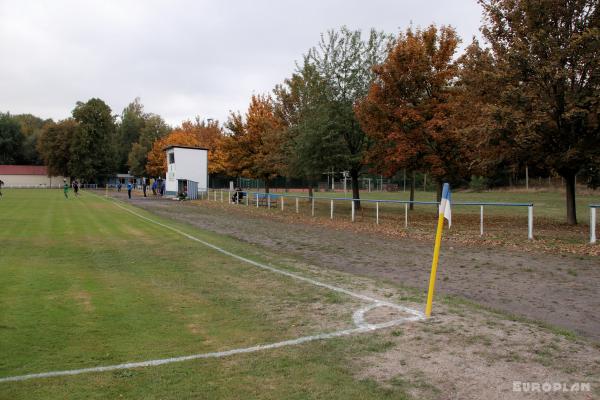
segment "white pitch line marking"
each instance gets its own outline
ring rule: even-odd
[[[307,336],[279,342],[223,351],[136,362],[69,370],[55,371],[14,376],[0,378],[0,383],[7,382],[21,381],[33,379],[76,375],[88,373],[110,371],[162,365],[198,359],[218,358],[278,348],[305,343],[318,340],[323,340],[360,333],[369,332],[394,326],[407,322],[421,320],[425,318],[423,313],[411,308],[370,297],[286,271],[263,264],[238,255],[175,228],[142,215],[113,201],[114,205],[142,219],[177,233],[189,239],[200,243],[216,251],[260,268],[306,282],[357,298],[372,303],[354,312],[353,321],[357,327],[333,332]],[[412,316],[376,324],[370,324],[365,321],[364,316],[368,311],[381,306],[389,307],[412,314]],[[92,194],[97,197],[102,197]]]
[[[122,209],[136,216],[149,222],[170,230],[179,234],[189,239],[200,243],[216,251],[249,264],[253,265],[259,268],[268,270],[272,272],[280,274],[299,280],[310,283],[316,286],[322,287],[360,299],[368,302],[377,303],[401,310],[416,316],[425,316],[422,312],[411,308],[380,300],[342,288],[329,284],[325,283],[290,272],[260,263],[228,251],[222,248],[191,235],[180,230],[142,215],[114,201],[113,204]]]

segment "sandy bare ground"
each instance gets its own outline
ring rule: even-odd
[[[600,260],[596,257],[526,252],[491,247],[483,248],[446,243],[443,247],[437,284],[438,293],[457,295],[485,306],[570,330],[596,341],[600,341]],[[157,214],[192,224],[198,227],[233,237],[302,259],[312,264],[358,275],[383,279],[425,291],[431,262],[432,242],[388,237],[384,235],[364,232],[358,233],[347,229],[336,229],[303,220],[291,221],[264,210],[211,202],[198,203],[137,198],[132,203]]]

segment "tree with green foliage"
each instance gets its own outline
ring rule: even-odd
[[[483,35],[489,43],[494,59],[494,74],[487,77],[494,80],[495,98],[491,106],[507,118],[513,127],[513,141],[527,151],[542,159],[546,165],[564,178],[566,186],[567,223],[577,224],[575,201],[575,181],[578,174],[588,175],[589,183],[593,183],[599,171],[600,151],[600,57],[600,8],[597,0],[480,0],[484,13]],[[490,123],[498,129],[505,129],[506,121],[491,119]]]
[[[22,157],[24,137],[21,131],[20,124],[8,113],[0,113],[0,164],[16,164],[21,162]]]
[[[327,118],[326,110],[321,106],[326,102],[325,91],[325,82],[318,73],[315,67],[306,61],[302,64],[292,76],[274,89],[274,112],[283,123],[282,144],[281,151],[286,161],[283,166],[284,174],[289,177],[301,178],[309,183],[309,196],[313,195],[313,189],[324,171],[330,166],[330,155],[335,152],[333,143],[323,140],[327,133],[325,130]]]
[[[120,121],[117,126],[116,145],[119,158],[117,168],[121,171],[126,171],[128,163],[129,155],[132,149],[133,144],[139,142],[140,136],[148,117],[144,112],[144,107],[141,103],[140,98],[135,98],[123,111],[120,118]]]
[[[103,181],[113,174],[117,168],[115,143],[116,128],[115,123],[115,118],[112,114],[109,106],[100,99],[94,97],[86,102],[77,102],[76,106],[72,112],[73,117],[78,123],[78,127],[72,139],[70,151],[69,169],[71,176],[79,178],[88,182],[99,182]]]
[[[45,124],[52,122],[52,119],[45,120],[31,114],[20,114],[12,116],[20,125],[21,132],[24,138],[22,156],[22,161],[24,164],[37,165],[41,165],[43,161],[42,158],[37,149],[37,143],[42,130]]]
[[[137,176],[142,176],[146,175],[147,156],[151,149],[153,144],[155,141],[164,137],[172,130],[159,115],[153,114],[144,114],[144,122],[139,134],[138,140],[132,145],[128,157],[127,165],[129,166],[130,173]]]
[[[69,168],[71,158],[72,146],[72,142],[78,130],[78,122],[70,118],[56,123],[52,122],[45,124],[41,131],[38,139],[37,148],[40,155],[44,163],[48,168],[48,174],[55,176],[72,176],[71,172]]]
[[[313,66],[325,83],[323,102],[319,105],[326,116],[320,140],[305,143],[316,152],[325,144],[331,146],[333,151],[329,155],[330,167],[337,171],[348,170],[351,178],[353,198],[359,199],[359,176],[365,165],[365,155],[370,143],[369,138],[362,129],[355,116],[354,108],[358,101],[366,95],[374,78],[372,67],[381,63],[385,57],[391,38],[383,33],[372,30],[364,41],[360,30],[350,30],[343,26],[339,31],[329,31],[326,35],[322,35],[319,45],[311,49],[306,56],[306,61]],[[357,199],[355,207],[360,208],[360,203]]]

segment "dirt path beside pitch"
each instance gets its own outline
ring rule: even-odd
[[[600,340],[600,260],[596,257],[525,252],[501,248],[466,246],[446,242],[443,247],[437,284],[438,293],[457,295],[488,307],[574,331],[596,341]],[[263,210],[210,202],[195,203],[138,198],[130,201],[137,206],[157,214],[191,224],[200,228],[226,235],[279,252],[297,257],[315,265],[347,272],[357,275],[383,279],[425,291],[431,262],[432,242],[393,237],[343,228],[335,229],[317,222],[266,215]]]

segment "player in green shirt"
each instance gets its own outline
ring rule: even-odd
[[[64,179],[64,183],[63,188],[65,198],[69,199],[68,198],[68,193],[69,185],[67,183],[66,179]]]

